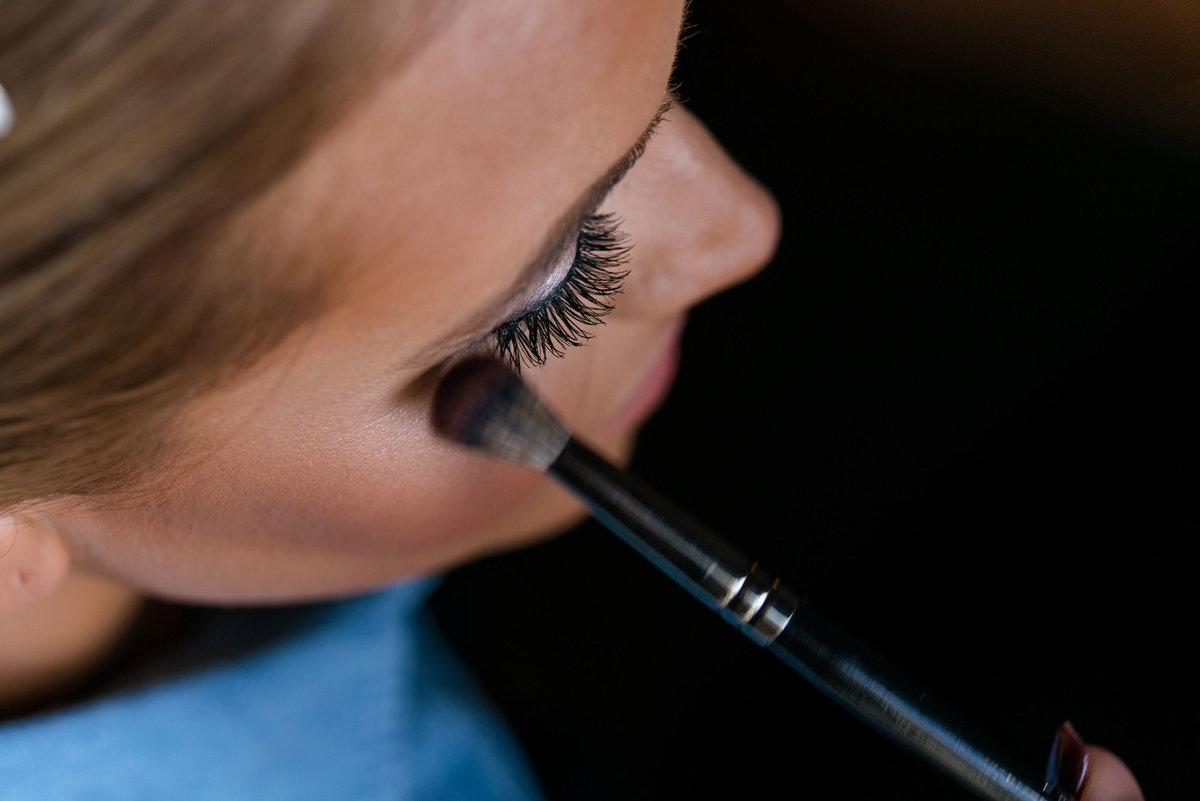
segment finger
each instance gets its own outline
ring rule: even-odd
[[[1120,758],[1106,749],[1093,745],[1087,747],[1087,769],[1078,801],[1144,801],[1144,796],[1133,774]]]
[[[1046,779],[1048,787],[1053,787],[1079,801],[1144,801],[1144,797],[1132,773],[1124,763],[1110,751],[1101,747],[1086,745],[1070,723],[1066,721],[1056,732],[1047,766]]]

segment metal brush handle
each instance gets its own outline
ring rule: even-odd
[[[615,467],[573,438],[549,468],[549,473],[579,493],[597,519],[656,566],[759,644],[768,648],[803,677],[867,723],[990,801],[1070,801],[1070,797],[1049,786],[1039,791],[966,740],[965,728],[934,709],[924,693],[907,687],[897,673],[850,636],[800,604],[796,595],[643,483]]]

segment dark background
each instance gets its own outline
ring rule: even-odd
[[[1107,745],[1127,760],[1150,799],[1182,797],[1196,752],[1191,541],[1196,531],[1195,305],[1200,299],[1195,254],[1200,145],[999,76],[878,46],[814,13],[716,1],[696,3],[679,70],[683,97],[732,153],[780,198],[786,224],[778,257],[760,277],[696,309],[686,336],[684,364],[674,394],[646,430],[634,469],[897,663],[1038,777],[1057,724],[1069,718],[1087,740]],[[451,575],[434,600],[441,625],[517,732],[552,799],[725,799],[778,791],[799,797],[966,799],[968,794],[855,721],[651,569],[600,528],[587,524],[560,540],[468,566]]]

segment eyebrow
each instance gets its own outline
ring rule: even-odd
[[[506,320],[504,315],[529,293],[535,283],[548,270],[571,236],[576,235],[588,215],[593,213],[643,154],[648,143],[668,112],[677,104],[678,98],[672,86],[667,92],[657,111],[631,148],[579,197],[552,227],[535,254],[516,274],[507,288],[484,304],[457,328],[420,351],[409,363],[413,366],[428,365],[484,339]]]

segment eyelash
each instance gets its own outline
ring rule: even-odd
[[[620,292],[628,271],[620,269],[627,263],[630,249],[627,236],[621,231],[618,218],[612,214],[593,214],[586,219],[578,234],[574,259],[565,277],[549,298],[519,318],[501,324],[493,332],[495,352],[518,372],[525,366],[542,366],[551,356],[562,357],[567,347],[578,347],[593,336],[587,329],[603,323],[603,317],[613,309],[613,297]]]

